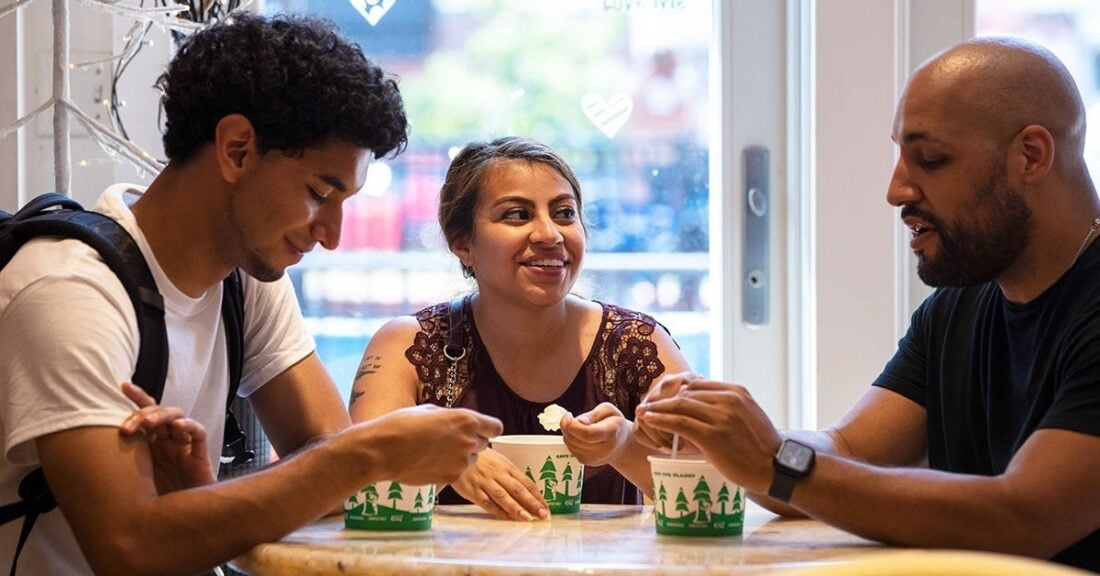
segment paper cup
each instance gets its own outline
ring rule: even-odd
[[[552,514],[578,513],[580,509],[583,478],[583,465],[568,451],[561,436],[541,435],[504,435],[491,440],[492,448],[510,460],[524,474],[533,481],[540,490]]]
[[[667,535],[702,536],[729,536],[742,534],[744,510],[746,503],[744,489],[727,480],[710,464],[703,460],[649,456],[654,490],[654,504],[657,533]]]
[[[405,531],[430,529],[436,496],[434,485],[418,486],[402,485],[396,482],[382,481],[370,485],[348,498],[344,505],[345,527],[354,529],[375,530],[398,530]]]

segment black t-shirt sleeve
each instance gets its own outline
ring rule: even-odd
[[[899,342],[897,351],[885,366],[882,372],[874,381],[872,385],[893,391],[927,408],[928,364],[929,356],[927,332],[928,309],[931,305],[929,298],[913,313],[908,331]]]
[[[1087,434],[1100,436],[1100,306],[1095,311],[1091,310],[1084,314],[1091,318],[1078,318],[1076,325],[1070,328],[1075,334],[1070,337],[1071,342],[1064,349],[1063,365],[1059,371],[1062,378],[1049,408],[1037,427],[1066,429]]]

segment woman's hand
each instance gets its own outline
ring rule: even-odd
[[[162,495],[175,491],[213,483],[217,478],[208,459],[205,428],[198,422],[186,417],[180,409],[163,407],[156,404],[155,400],[139,387],[127,382],[122,384],[123,393],[137,405],[137,409],[120,425],[120,434],[127,436],[143,433],[151,454],[154,467],[154,477],[158,493]]]
[[[626,445],[631,441],[632,425],[614,404],[603,402],[590,411],[576,417],[566,414],[561,421],[561,428],[566,446],[573,455],[585,465],[598,466],[610,463],[618,457]]]
[[[546,503],[534,482],[522,474],[514,464],[505,457],[491,449],[486,449],[479,453],[476,463],[468,468],[452,486],[459,495],[476,504],[497,518],[524,521],[549,518],[549,511]]]

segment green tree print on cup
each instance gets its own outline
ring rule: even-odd
[[[680,488],[676,498],[676,510],[683,513],[688,513],[689,511],[688,501],[684,492],[683,488]],[[681,514],[681,518],[687,514]]]
[[[709,512],[711,505],[711,497],[709,485],[707,484],[705,476],[700,476],[698,481],[693,491],[693,499],[696,505],[697,512],[695,522],[709,522]]]
[[[388,493],[387,498],[391,500],[391,507],[397,509],[397,500],[403,499],[403,490],[401,486],[398,482],[391,482]]]
[[[390,481],[386,490],[386,499],[380,501],[380,489],[384,487],[381,482],[369,485],[348,498],[344,506],[345,527],[354,529],[377,530],[425,530],[430,528],[435,502],[435,485],[417,486],[403,486],[395,481]]]
[[[685,536],[725,536],[742,534],[744,489],[730,483],[711,465],[702,460],[678,459],[649,456],[654,489],[654,509],[655,523],[658,534]],[[668,508],[669,494],[675,494],[671,516]]]
[[[717,495],[717,500],[720,504],[721,515],[727,515],[726,507],[730,500],[729,496],[729,492],[727,484],[724,481]]]
[[[540,471],[540,480],[544,482],[543,495],[544,499],[548,502],[554,501],[555,497],[554,493],[558,482],[557,472],[551,457],[548,455]]]
[[[502,435],[492,440],[492,448],[513,463],[517,469],[537,486],[538,493],[546,503],[551,514],[564,514],[580,512],[584,465],[573,456],[565,445],[562,437],[555,435],[521,435]]]

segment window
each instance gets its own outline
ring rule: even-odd
[[[976,7],[976,35],[1009,35],[1023,37],[1045,46],[1061,59],[1075,79],[1087,110],[1087,125],[1085,158],[1095,179],[1100,170],[1100,4],[1090,0],[1062,0],[1058,2],[1010,1],[978,0]]]
[[[595,0],[560,2],[466,0],[399,0],[395,2],[336,2],[317,0],[268,0],[265,12],[304,11],[329,17],[373,59],[398,76],[412,127],[409,149],[398,158],[373,163],[364,189],[346,206],[342,246],[332,254],[316,251],[290,271],[320,354],[346,395],[365,345],[383,322],[469,290],[473,284],[462,278],[457,260],[446,250],[436,219],[438,191],[451,157],[464,143],[512,134],[529,136],[551,145],[568,160],[580,179],[589,231],[589,250],[578,293],[649,313],[668,327],[696,371],[709,373],[715,306],[711,293],[711,130],[720,125],[710,117],[712,3],[698,0]]]

